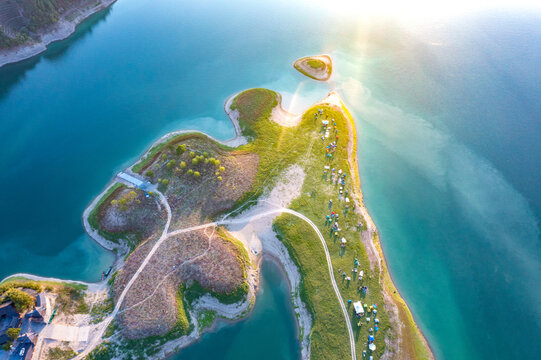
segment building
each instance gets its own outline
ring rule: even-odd
[[[29,333],[21,336],[17,339],[16,347],[12,352],[8,360],[31,360],[37,339],[37,334],[33,333]]]
[[[10,328],[17,328],[20,326],[21,320],[20,316],[18,312],[11,301],[0,305],[0,346],[12,340],[6,335],[6,331]]]
[[[43,292],[36,295],[36,305],[33,310],[34,311],[28,312],[25,316],[25,318],[29,319],[31,321],[41,322],[45,322],[45,318],[47,311],[47,304],[45,296]]]

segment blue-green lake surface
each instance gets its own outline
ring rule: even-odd
[[[223,140],[233,136],[233,129],[222,108],[227,96],[249,87],[266,87],[283,93],[286,107],[296,112],[337,88],[357,121],[361,178],[366,204],[378,228],[392,276],[439,359],[541,359],[541,245],[539,228],[541,205],[541,13],[488,12],[413,26],[390,19],[368,20],[283,1],[238,2],[204,1],[197,2],[121,0],[83,24],[72,38],[52,45],[48,51],[38,57],[0,69],[0,247],[0,278],[19,271],[95,282],[114,258],[86,236],[80,222],[83,210],[117,172],[132,163],[154,140],[173,129],[199,129]],[[250,359],[257,349],[276,348],[276,358],[297,359],[299,350],[290,342],[295,339],[295,323],[286,305],[287,291],[266,291],[260,299],[264,312],[256,309],[249,320],[221,328],[178,356]],[[295,58],[317,53],[329,53],[334,59],[334,75],[328,83],[314,82],[291,69]],[[268,313],[271,307],[283,331],[268,332]],[[243,347],[236,344],[254,333],[262,335]],[[277,283],[268,279],[269,290]]]
[[[290,359],[300,358],[300,350],[296,328],[290,324],[296,320],[289,299],[289,286],[278,265],[271,261],[264,260],[261,267],[262,274],[260,284],[260,289],[254,309],[251,315],[246,319],[233,324],[220,323],[213,332],[204,334],[201,341],[187,348],[174,357],[175,360],[200,360],[213,359],[235,360],[241,358],[247,359],[256,358],[261,360]],[[264,341],[270,338],[274,341]]]

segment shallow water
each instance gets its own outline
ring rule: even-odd
[[[82,26],[73,38],[56,44],[42,56],[0,69],[0,165],[2,169],[0,201],[0,278],[15,272],[32,272],[42,275],[95,281],[114,258],[85,236],[79,219],[85,207],[117,172],[134,161],[155,139],[174,129],[196,128],[224,140],[233,136],[233,130],[223,111],[223,100],[233,93],[251,87],[267,87],[283,93],[287,108],[297,112],[336,87],[357,120],[361,174],[366,203],[379,229],[392,276],[439,359],[536,359],[541,357],[541,292],[539,220],[541,216],[541,179],[539,169],[541,126],[541,83],[540,14],[490,13],[415,26],[388,21],[368,22],[279,2],[203,2],[180,4],[172,0],[146,1],[120,1]],[[323,52],[332,54],[335,73],[328,85],[314,82],[295,72],[290,65],[296,57]],[[295,324],[286,313],[279,320],[290,328],[264,340],[266,344],[289,344]],[[234,325],[209,336],[225,343],[240,333]],[[265,330],[265,317],[254,312],[249,325]]]
[[[213,332],[205,334],[200,341],[185,349],[173,358],[185,360],[194,359],[202,360],[209,359],[219,359],[230,360],[242,358],[252,358],[256,356],[260,360],[287,359],[300,358],[300,349],[297,337],[296,328],[291,326],[295,319],[289,298],[289,286],[278,265],[271,261],[266,260],[262,262],[260,288],[253,312],[247,319],[233,324],[227,324],[221,323]]]

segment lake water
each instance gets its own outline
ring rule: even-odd
[[[132,163],[156,138],[172,130],[190,128],[202,130],[222,140],[235,135],[223,109],[223,101],[231,94],[250,87],[267,87],[284,94],[286,106],[295,112],[326,95],[330,89],[338,89],[358,124],[360,167],[366,203],[378,227],[392,275],[439,359],[539,359],[541,355],[541,260],[539,225],[541,214],[540,142],[541,134],[541,14],[493,12],[414,25],[383,19],[370,21],[280,1],[244,2],[201,1],[181,4],[173,0],[121,1],[84,23],[71,39],[55,44],[40,57],[0,69],[0,167],[4,170],[0,180],[0,278],[17,271],[94,281],[114,259],[86,236],[80,223],[83,210],[117,172]],[[242,357],[235,343],[246,337],[245,326],[263,337],[248,349],[258,349],[262,342],[284,353],[274,358],[297,358],[298,350],[290,343],[296,327],[287,309],[287,291],[275,290],[275,282],[268,280],[269,289],[260,301],[265,311],[255,311],[250,319],[208,335],[185,354],[215,354],[216,358]],[[335,74],[328,84],[316,83],[295,72],[290,65],[297,57],[329,52],[335,61]],[[264,336],[268,323],[267,310],[273,307],[283,330]],[[212,343],[223,351],[213,352],[205,344]]]
[[[174,357],[175,360],[191,360],[222,359],[226,360],[247,359],[256,357],[261,360],[290,359],[300,358],[300,348],[296,328],[290,325],[296,321],[289,299],[289,286],[278,265],[271,261],[264,260],[262,264],[262,273],[259,294],[252,314],[244,320],[233,324],[220,323],[213,332],[205,334],[200,341],[187,348]]]

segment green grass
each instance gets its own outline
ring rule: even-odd
[[[77,355],[77,354],[73,349],[69,348],[64,349],[59,347],[49,347],[47,355],[47,359],[52,360],[67,360],[71,359]]]
[[[307,62],[307,66],[308,64],[311,68],[318,69],[319,69],[325,66],[325,65],[322,61],[315,59],[309,59]]]
[[[327,64],[320,60],[315,58],[310,57],[307,57],[296,60],[294,64],[294,68],[298,71],[302,73],[302,74],[315,80],[322,81],[311,73],[304,70],[305,69],[298,64],[304,62],[311,68],[315,70],[320,70],[324,69],[329,78],[332,73],[332,61]]]
[[[249,286],[247,282],[243,281],[236,289],[229,293],[220,293],[209,290],[200,285],[197,281],[193,281],[193,283],[188,286],[183,283],[182,287],[185,299],[188,304],[192,304],[196,300],[201,297],[207,294],[214,297],[224,304],[232,304],[244,300],[249,290]]]
[[[207,328],[211,327],[216,317],[216,312],[214,311],[208,310],[204,310],[199,314],[198,318],[199,330],[202,331]]]
[[[268,115],[275,104],[269,102],[265,111],[239,110],[241,120],[253,135],[253,141],[241,148],[259,154],[259,170],[252,192],[245,195],[241,201],[257,198],[263,188],[274,185],[278,177],[292,164],[302,163],[306,173],[306,178],[301,192],[302,196],[295,200],[290,207],[302,213],[311,219],[325,236],[330,253],[336,278],[345,303],[362,299],[363,303],[379,305],[378,317],[380,324],[376,339],[377,350],[374,355],[379,358],[385,349],[384,338],[390,328],[389,320],[383,309],[383,299],[378,271],[370,273],[368,258],[360,240],[356,225],[362,220],[351,209],[346,214],[344,201],[338,201],[338,186],[326,181],[323,175],[324,164],[346,172],[346,189],[351,193],[353,189],[347,156],[347,121],[338,109],[322,106],[313,107],[305,113],[299,126],[292,128],[284,128],[269,120]],[[314,319],[314,326],[311,332],[312,359],[342,359],[350,356],[349,341],[345,322],[327,271],[323,247],[313,230],[300,220],[289,215],[283,215],[274,223],[274,229],[287,247],[292,257],[298,265],[302,275],[301,296],[306,303]],[[339,146],[332,159],[326,158],[325,146],[335,139],[333,133],[329,139],[321,140],[322,130],[320,119],[315,120],[313,114],[320,108],[324,109],[324,118],[336,119],[339,138]],[[340,215],[341,236],[347,237],[348,245],[344,253],[340,250],[339,239],[330,237],[330,230],[325,225],[325,214],[331,214],[327,204],[332,197],[334,206],[333,210]],[[367,325],[365,319],[359,328],[351,307],[349,313],[353,322],[357,350],[360,356],[366,348],[369,327],[373,327],[373,322]],[[370,289],[365,299],[359,291],[360,284],[351,272],[355,256],[360,262],[359,270],[364,270],[365,276],[364,284]],[[241,93],[245,100],[250,96],[254,98],[258,109],[265,108],[260,104],[262,93],[258,88]],[[338,273],[338,268],[348,272],[353,281],[348,285]],[[246,118],[241,114],[247,114],[258,118]]]
[[[244,91],[237,95],[233,101],[231,107],[232,110],[238,110],[239,114],[239,122],[243,135],[251,140],[256,137],[258,133],[257,125],[264,119],[268,119],[272,110],[277,104],[277,94],[273,91],[266,89],[256,88]]]
[[[148,166],[152,163],[162,154],[163,150],[168,148],[180,142],[195,138],[204,139],[208,139],[212,141],[214,145],[223,150],[228,151],[232,149],[231,147],[222,144],[215,141],[213,141],[203,134],[196,132],[189,132],[176,135],[165,141],[155,145],[149,150],[139,162],[132,166],[132,171],[141,174],[146,170]]]

